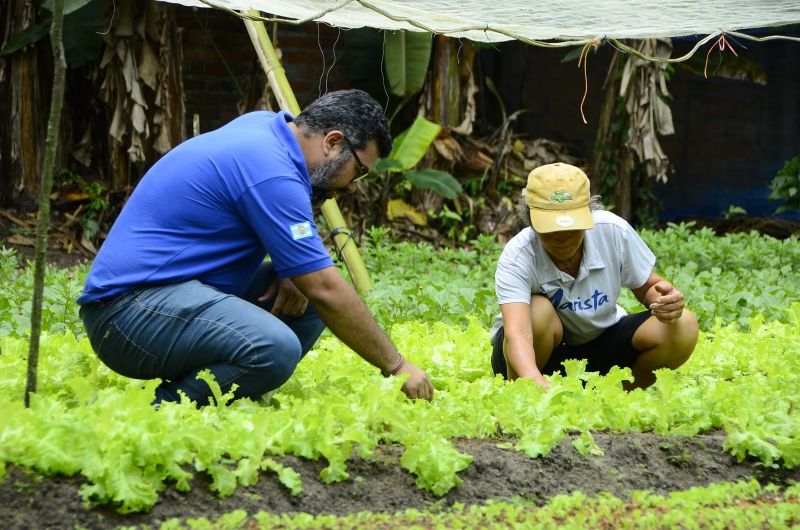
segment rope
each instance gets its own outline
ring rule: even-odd
[[[652,62],[677,63],[690,59],[698,49],[713,39],[722,37],[726,34],[740,38],[759,42],[763,41],[780,39],[789,41],[800,42],[800,37],[793,37],[777,35],[762,37],[757,37],[742,33],[729,31],[720,31],[709,35],[700,40],[691,50],[681,57],[673,58],[668,58],[656,57],[644,54],[633,48],[624,44],[617,39],[607,39],[612,45],[620,51],[633,55],[641,59]]]
[[[352,236],[352,233],[347,227],[343,226],[332,229],[329,234],[325,238],[325,240],[330,240],[333,244],[333,246],[340,260],[340,261],[344,261],[344,257],[341,251],[344,249],[348,242],[352,240],[355,245],[355,241]],[[334,237],[340,234],[346,234],[346,239],[340,246],[336,241]]]

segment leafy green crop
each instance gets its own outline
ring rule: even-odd
[[[629,370],[614,369],[605,377],[586,372],[584,362],[569,361],[566,376],[552,375],[549,391],[526,381],[508,383],[490,374],[488,326],[497,308],[493,293],[494,266],[501,248],[485,236],[458,250],[389,241],[384,230],[372,230],[365,254],[376,286],[367,301],[402,353],[429,373],[437,390],[434,403],[407,401],[400,390],[401,378],[384,378],[335,338],[325,336],[300,364],[294,376],[269,400],[228,402],[211,378],[205,379],[215,390],[215,406],[198,409],[190,403],[164,404],[156,411],[150,404],[157,381],[145,382],[123,378],[103,366],[91,351],[74,304],[87,269],[48,270],[38,391],[29,409],[23,408],[31,267],[20,264],[12,252],[3,251],[0,263],[0,476],[8,463],[50,474],[83,475],[88,482],[81,492],[89,502],[114,502],[122,512],[151,508],[168,481],[185,490],[194,472],[208,473],[213,491],[228,496],[240,485],[252,484],[262,472],[273,472],[292,494],[303,490],[299,475],[278,459],[285,454],[326,461],[321,477],[326,483],[349,479],[348,462],[354,455],[373,459],[384,445],[402,448],[401,465],[416,477],[417,484],[440,496],[459,484],[458,473],[470,464],[471,457],[458,451],[450,441],[455,438],[505,438],[507,448],[535,457],[546,454],[569,434],[575,434],[574,449],[590,456],[600,451],[591,433],[600,431],[691,435],[722,428],[727,434],[724,448],[737,458],[755,457],[768,466],[797,466],[800,462],[800,318],[800,252],[797,238],[781,241],[752,234],[720,237],[679,224],[662,231],[642,233],[658,257],[658,269],[678,285],[700,317],[703,333],[693,357],[677,371],[658,371],[656,385],[646,390],[622,391],[622,382],[631,378]],[[622,303],[632,310],[638,304],[630,295]]]
[[[157,381],[143,383],[115,375],[97,361],[85,338],[78,340],[70,335],[44,336],[39,390],[29,410],[22,407],[26,342],[9,336],[0,340],[0,461],[25,466],[45,473],[82,474],[89,480],[82,493],[89,500],[118,503],[122,511],[144,510],[152,506],[167,480],[185,489],[192,469],[210,474],[214,491],[227,496],[239,485],[251,484],[261,470],[274,470],[290,491],[300,491],[299,477],[274,465],[276,456],[288,454],[327,461],[320,478],[329,483],[348,478],[347,462],[354,454],[373,459],[378,445],[397,444],[404,449],[400,464],[416,476],[418,485],[440,495],[459,483],[458,473],[471,460],[452,446],[451,438],[508,438],[507,447],[535,457],[545,454],[570,433],[580,433],[575,449],[588,454],[599,451],[590,433],[597,430],[687,435],[723,428],[728,435],[724,446],[739,460],[749,455],[769,466],[796,466],[800,461],[800,395],[800,336],[800,304],[793,305],[787,323],[753,318],[748,333],[720,323],[703,336],[691,360],[677,371],[659,370],[657,383],[648,390],[624,391],[620,382],[631,379],[629,370],[614,369],[605,377],[585,372],[585,362],[569,361],[566,376],[552,375],[549,391],[527,381],[508,383],[490,375],[488,333],[475,319],[464,328],[443,323],[408,322],[391,327],[393,339],[410,360],[429,372],[437,389],[434,403],[407,401],[400,390],[401,378],[383,378],[335,338],[323,339],[269,404],[240,400],[227,405],[225,396],[218,395],[217,405],[197,410],[191,403],[163,404],[158,411],[149,406]]]
[[[459,504],[439,512],[408,510],[391,514],[364,512],[345,516],[298,514],[276,515],[260,511],[252,517],[242,510],[229,513],[213,522],[206,519],[169,520],[162,524],[161,530],[197,530],[255,528],[275,530],[308,530],[333,528],[344,530],[370,528],[482,528],[490,529],[533,528],[642,528],[671,530],[675,528],[793,528],[800,523],[800,487],[794,486],[782,492],[775,486],[761,486],[755,480],[747,482],[719,483],[662,496],[647,491],[635,492],[628,501],[606,493],[590,498],[580,492],[553,497],[545,506],[538,506],[533,500],[521,499],[513,502],[494,501],[482,506],[467,506]]]
[[[0,247],[0,299],[0,336],[4,335],[23,336],[28,334],[30,329],[30,320],[31,300],[33,289],[33,262],[20,263],[14,251]],[[55,333],[68,331],[74,334],[83,334],[83,327],[78,315],[78,307],[75,300],[81,293],[88,267],[84,265],[68,269],[63,269],[48,266],[45,286],[43,294],[42,329]]]
[[[656,269],[686,295],[689,306],[698,316],[702,329],[710,329],[717,319],[745,328],[750,317],[759,313],[769,320],[781,319],[791,303],[800,301],[800,240],[794,237],[782,241],[755,233],[717,236],[708,228],[697,230],[690,224],[673,225],[662,231],[642,230],[642,236],[657,256]],[[484,326],[490,326],[493,316],[499,311],[494,293],[494,270],[502,248],[484,235],[464,248],[437,249],[430,245],[390,241],[383,229],[372,229],[364,254],[375,286],[368,296],[369,305],[382,324],[413,320],[437,321],[465,325],[470,317],[477,317]],[[629,291],[624,290],[621,305],[630,311],[641,311],[642,307]]]

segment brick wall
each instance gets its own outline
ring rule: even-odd
[[[183,75],[189,132],[193,113],[199,114],[202,132],[216,128],[240,114],[238,107],[242,101],[255,101],[263,88],[266,78],[262,73],[255,51],[242,21],[234,15],[212,9],[197,9],[175,5],[178,24],[182,31],[184,50]],[[330,71],[327,76],[327,91],[348,88],[345,68],[341,59],[344,43],[339,30],[322,24],[307,24],[299,27],[283,24],[278,26],[278,46],[289,81],[301,108],[326,91],[325,72]],[[331,70],[334,50],[339,59]]]

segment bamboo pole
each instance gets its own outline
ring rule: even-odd
[[[261,64],[268,78],[271,87],[281,109],[296,115],[301,111],[287,78],[285,72],[275,52],[265,26],[264,22],[244,19],[245,26],[252,41]],[[356,289],[359,293],[363,293],[372,288],[371,279],[356,245],[349,232],[337,203],[334,199],[329,199],[322,204],[322,212],[331,231],[334,243],[338,252],[343,259]],[[258,12],[254,10],[248,10],[248,14],[257,16]]]

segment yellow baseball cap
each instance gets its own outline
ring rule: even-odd
[[[525,194],[525,201],[529,208],[532,225],[535,231],[541,233],[592,228],[594,224],[588,204],[590,199],[590,184],[587,175],[577,167],[560,162],[540,166],[529,173]]]

